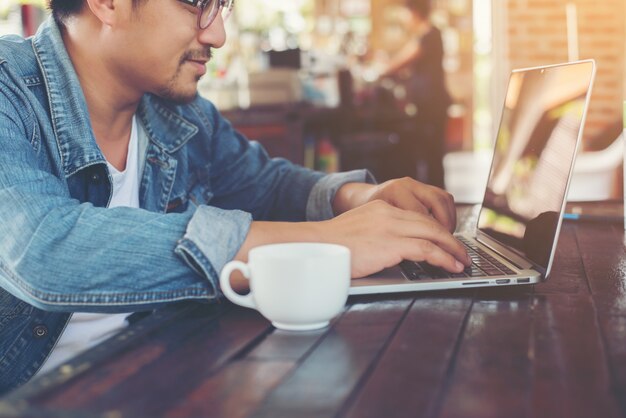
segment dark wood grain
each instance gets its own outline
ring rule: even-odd
[[[585,273],[580,254],[576,237],[576,224],[569,223],[565,223],[561,230],[551,272],[549,276],[548,280],[535,286],[534,292],[544,294],[556,293],[560,294],[564,293],[573,294],[580,293],[589,294],[590,290]]]
[[[253,310],[233,309],[226,315],[216,319],[203,317],[200,312],[163,330],[163,332],[140,347],[125,353],[96,372],[80,376],[65,386],[63,391],[53,392],[36,400],[44,407],[72,409],[89,405],[91,410],[104,413],[125,413],[129,416],[157,416],[164,408],[178,400],[208,377],[211,373],[268,330],[270,324]]]
[[[282,379],[296,367],[296,363],[292,361],[249,361],[237,361],[202,382],[202,384],[186,394],[175,406],[169,407],[158,416],[173,417],[206,417],[210,416],[236,418],[249,416]]]
[[[412,417],[420,415],[431,415],[435,410],[437,397],[444,385],[447,374],[452,362],[464,323],[471,305],[471,299],[439,298],[429,298],[419,297],[414,303],[389,345],[380,361],[346,412],[346,416],[355,418],[402,417]]]
[[[529,415],[532,382],[531,363],[528,354],[528,348],[532,321],[530,296],[523,296],[511,299],[476,300],[473,305],[449,381],[440,403],[439,414],[444,417],[500,417],[505,410],[508,417],[520,417]]]
[[[609,390],[616,398],[621,410],[621,416],[626,416],[626,254],[624,250],[625,234],[620,226],[612,225],[603,225],[581,224],[576,231],[576,235],[586,273],[589,278],[595,312],[600,328],[610,375]]]
[[[624,231],[617,231],[612,225],[580,224],[576,231],[576,236],[585,270],[597,309],[601,313],[622,315],[626,314],[626,255],[624,249]]]
[[[621,417],[619,406],[610,391],[610,375],[591,296],[587,295],[569,295],[565,294],[533,298],[533,316],[532,337],[528,355],[533,363],[533,393],[532,416],[549,418],[554,417]]]
[[[256,410],[265,398],[298,364],[329,332],[330,327],[318,330],[302,332],[290,332],[275,329],[247,351],[233,359],[229,365],[205,380],[177,403],[168,409],[164,415],[170,417],[208,416],[231,417],[246,417]],[[331,327],[337,321],[340,317],[331,322]]]
[[[607,316],[600,317],[600,325],[606,346],[608,367],[611,375],[611,384],[609,389],[609,393],[615,396],[621,408],[621,416],[626,416],[626,316]]]
[[[402,319],[411,303],[410,299],[353,304],[350,309],[334,326],[315,349],[286,380],[282,382],[253,416],[278,418],[283,417],[326,417],[336,415],[352,391],[357,388],[359,382],[373,364]]]
[[[251,352],[246,355],[246,359],[259,361],[286,360],[298,361],[304,357],[315,345],[319,343],[328,332],[330,328],[326,328],[319,330],[308,331],[302,332],[294,332],[279,330],[275,330],[257,345]],[[335,323],[333,321],[331,328]]]

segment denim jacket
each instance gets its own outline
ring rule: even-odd
[[[32,39],[10,36],[0,38],[0,394],[22,384],[35,374],[52,349],[74,311],[114,313],[152,310],[170,302],[189,299],[210,301],[219,297],[218,274],[224,264],[234,257],[244,240],[252,220],[311,221],[332,218],[331,202],[337,189],[348,181],[373,181],[364,170],[325,176],[281,159],[270,159],[261,146],[237,133],[210,102],[199,97],[187,105],[178,105],[151,95],[144,96],[136,113],[149,139],[141,151],[143,168],[140,186],[140,209],[106,208],[111,196],[111,180],[104,158],[94,138],[83,93],[55,22],[49,18]]]

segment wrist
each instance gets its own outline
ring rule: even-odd
[[[333,200],[332,205],[333,212],[335,216],[339,215],[350,210],[360,206],[367,202],[372,191],[377,186],[364,183],[346,183],[338,189]]]
[[[296,242],[324,242],[323,226],[328,221],[318,222],[277,222],[253,221],[247,235],[244,241],[234,259],[246,262],[248,258],[248,254],[251,249],[258,246],[277,243]]]

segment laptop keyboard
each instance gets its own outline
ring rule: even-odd
[[[496,276],[515,274],[515,272],[478,246],[477,244],[463,237],[457,237],[466,247],[468,254],[472,260],[472,265],[466,268],[463,272],[457,273],[451,273],[438,267],[429,264],[425,262],[415,262],[406,260],[400,263],[400,267],[407,278],[412,281],[428,279],[470,278],[473,277]]]

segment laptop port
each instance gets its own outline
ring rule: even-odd
[[[496,283],[499,284],[506,284],[510,283],[510,279],[496,279]]]
[[[520,278],[522,279],[517,279],[517,283],[530,283],[530,278]]]

